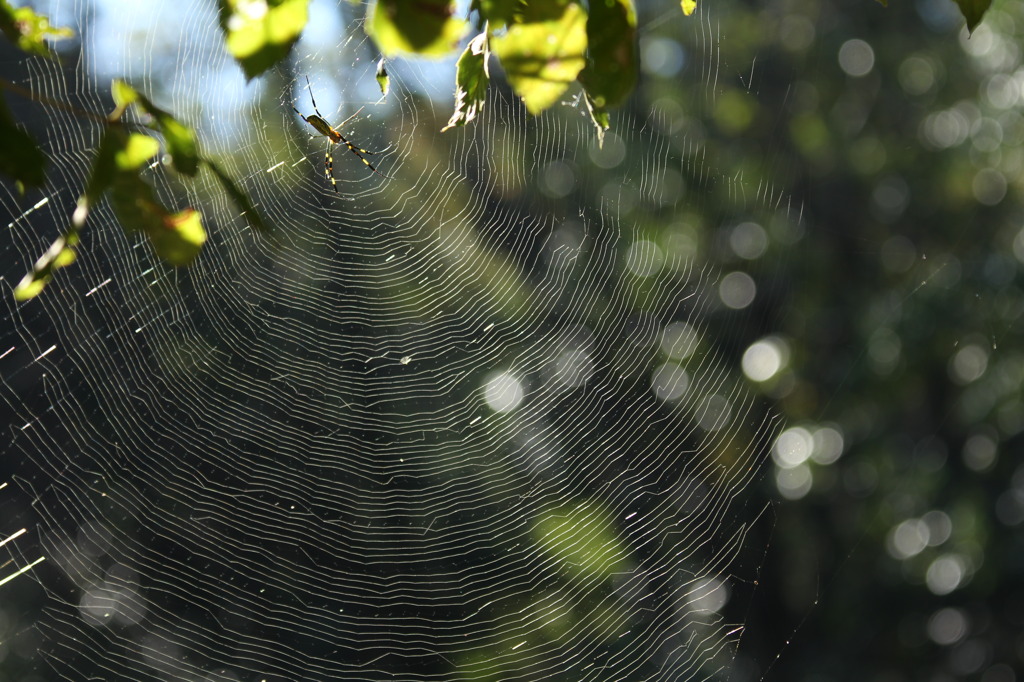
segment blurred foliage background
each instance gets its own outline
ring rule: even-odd
[[[738,6],[724,14],[721,45],[724,64],[757,62],[750,79],[727,79],[707,131],[710,143],[765,150],[765,179],[802,204],[805,229],[790,242],[773,241],[749,269],[765,295],[753,303],[773,343],[783,347],[789,364],[761,386],[788,419],[760,493],[778,500],[756,606],[741,650],[764,666],[781,647],[769,679],[1014,680],[1024,665],[1022,569],[1024,565],[1021,447],[1021,261],[1022,81],[1020,3],[1000,2],[969,38],[951,3],[925,1],[882,8],[863,3],[787,2],[764,7]],[[709,234],[708,244],[736,246],[739,228],[726,225]],[[794,161],[780,165],[770,160],[784,148]]]

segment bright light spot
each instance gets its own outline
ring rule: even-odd
[[[842,454],[844,447],[844,439],[842,433],[834,426],[825,426],[815,430],[812,436],[813,448],[811,459],[815,462],[822,465],[834,464]]]
[[[883,179],[877,184],[872,193],[872,206],[876,215],[881,219],[889,221],[893,220],[903,213],[910,201],[910,190],[905,180],[901,177],[893,175]]]
[[[1024,227],[1017,234],[1012,245],[1012,249],[1015,256],[1020,262],[1024,263]]]
[[[104,555],[108,552],[112,539],[112,531],[100,522],[89,522],[79,527],[76,543],[79,552],[91,558],[96,558]]]
[[[929,637],[937,644],[947,646],[960,641],[968,632],[968,623],[964,613],[960,609],[952,608],[944,608],[935,612],[928,620],[926,630]]]
[[[905,272],[911,268],[917,259],[916,247],[909,239],[902,235],[893,235],[882,244],[881,255],[882,264],[888,272],[899,273]]]
[[[806,49],[814,42],[816,31],[813,23],[803,14],[793,13],[784,17],[780,23],[779,30],[780,45],[785,49],[796,52]]]
[[[108,590],[98,587],[94,587],[83,592],[79,602],[79,612],[83,620],[93,625],[101,625],[107,623],[116,615],[117,603],[116,597]]]
[[[726,306],[733,309],[743,309],[750,305],[756,297],[756,285],[752,277],[746,273],[737,271],[730,273],[723,278],[719,286],[719,297]]]
[[[802,427],[793,427],[782,432],[777,438],[771,453],[774,461],[780,468],[789,469],[804,465],[813,452],[813,439],[809,431]]]
[[[678,222],[673,224],[670,230],[664,239],[665,248],[681,260],[689,260],[699,255],[701,248],[701,235],[695,227],[684,222]]]
[[[959,350],[950,361],[948,369],[950,377],[960,385],[968,384],[980,378],[987,370],[988,355],[985,349],[978,345],[969,344]]]
[[[556,161],[549,164],[540,172],[540,189],[546,195],[552,198],[564,198],[574,190],[576,181],[573,169],[567,164],[560,161]]]
[[[624,160],[626,153],[626,147],[620,136],[610,130],[605,132],[603,144],[599,146],[596,139],[592,139],[588,149],[588,154],[593,164],[604,169],[610,169],[616,167]]]
[[[507,372],[502,372],[491,375],[484,384],[484,398],[490,408],[497,412],[507,412],[517,408],[524,398],[524,387],[519,379]]]
[[[998,170],[991,168],[986,168],[981,170],[976,174],[972,183],[972,190],[975,197],[980,203],[990,206],[998,204],[1005,197],[1007,189],[1007,182],[1004,175]]]
[[[705,431],[715,431],[727,426],[731,418],[732,407],[730,402],[725,397],[714,395],[707,398],[697,412],[697,422]]]
[[[776,486],[782,496],[790,500],[797,500],[803,498],[810,491],[813,480],[810,468],[805,465],[800,465],[793,468],[777,468],[775,472]]]
[[[733,228],[729,237],[730,246],[735,254],[740,257],[749,260],[757,259],[764,254],[768,246],[768,236],[763,227],[756,223],[750,222],[744,222]]]
[[[662,334],[661,345],[662,350],[670,357],[681,360],[687,358],[696,350],[700,337],[690,324],[683,322],[673,322],[666,326]]]
[[[995,36],[990,28],[987,24],[980,24],[972,33],[962,32],[960,36],[960,43],[965,52],[977,57],[983,56],[995,47]]]
[[[996,501],[995,508],[995,513],[1000,522],[1007,526],[1017,526],[1024,522],[1024,491],[1017,488],[1013,488],[1002,493]]]
[[[952,533],[952,521],[948,514],[940,510],[931,510],[922,516],[921,520],[928,527],[928,545],[933,547],[941,545],[949,539]]]
[[[570,388],[575,388],[584,384],[593,375],[594,367],[590,355],[585,351],[578,349],[564,351],[558,355],[553,364],[553,377],[562,384]]]
[[[880,327],[872,335],[868,344],[868,355],[872,363],[874,371],[881,375],[886,375],[892,372],[896,367],[901,358],[902,344],[900,337],[892,330],[886,327]]]
[[[664,206],[676,204],[685,192],[686,186],[685,181],[680,172],[674,168],[667,167],[662,169],[653,176],[653,181],[649,187],[648,197],[658,204]]]
[[[1000,109],[1009,109],[1017,105],[1022,95],[1020,84],[1015,78],[1005,74],[993,74],[985,85],[984,93],[986,98],[993,107]]]
[[[965,579],[967,571],[966,560],[959,554],[946,554],[935,559],[930,565],[926,572],[925,581],[929,589],[933,594],[940,595],[948,594],[959,587]]]
[[[640,45],[642,57],[640,63],[644,71],[664,77],[671,77],[677,75],[685,63],[685,54],[679,43],[675,40],[671,39],[654,37],[641,40]]]
[[[973,471],[983,472],[992,467],[996,461],[997,447],[995,440],[986,434],[974,434],[965,441],[963,452],[963,459],[966,466]]]
[[[546,255],[550,266],[556,268],[565,268],[572,265],[580,254],[583,244],[583,233],[581,228],[577,223],[567,220],[564,224],[553,232],[547,244]]]
[[[683,368],[672,362],[663,364],[654,371],[651,380],[651,387],[657,397],[665,402],[678,399],[685,393],[689,386],[689,376]]]
[[[760,382],[767,381],[775,376],[787,362],[789,353],[788,345],[783,341],[775,337],[770,337],[757,341],[747,348],[742,357],[741,364],[744,374],[753,381]]]
[[[873,50],[867,42],[857,39],[853,39],[845,42],[840,48],[838,57],[840,68],[849,75],[855,77],[861,77],[867,75],[873,68],[875,59]]]
[[[965,113],[957,109],[945,110],[928,115],[922,124],[921,135],[924,142],[937,149],[943,149],[955,146],[966,140],[970,129],[970,123]]]
[[[975,121],[971,129],[971,138],[973,146],[976,150],[984,152],[993,152],[997,150],[1002,146],[1004,133],[1002,127],[998,121],[992,118],[983,117]]]
[[[259,19],[265,16],[268,11],[268,3],[263,0],[247,0],[238,3],[237,9],[239,13],[244,15],[250,19]]]
[[[908,559],[922,552],[929,545],[929,530],[927,524],[918,519],[909,519],[900,523],[891,530],[887,539],[887,548],[891,556],[897,559]]]
[[[723,582],[713,577],[698,581],[689,591],[687,601],[688,605],[692,610],[716,612],[720,611],[726,604],[730,595],[728,588]]]
[[[911,56],[904,60],[900,65],[898,72],[899,81],[905,92],[910,95],[924,95],[935,85],[936,77],[935,71],[931,61],[919,56]]]
[[[631,244],[626,254],[626,268],[635,275],[641,277],[649,277],[660,272],[664,264],[664,255],[660,247],[653,242],[645,240],[637,240]]]
[[[79,602],[79,612],[84,621],[96,626],[109,624],[114,621],[121,625],[135,625],[147,616],[147,606],[133,585],[138,580],[135,572],[121,564],[114,564],[107,572],[107,579],[98,585],[94,585],[84,591]]]

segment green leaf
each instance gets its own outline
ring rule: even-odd
[[[194,177],[198,170],[199,159],[198,146],[193,130],[165,112],[155,116],[156,123],[165,140],[175,170],[189,177]]]
[[[382,95],[386,97],[388,93],[390,84],[390,78],[387,72],[384,59],[382,57],[378,62],[375,76],[382,93]]]
[[[14,289],[13,294],[15,299],[21,301],[33,298],[39,294],[52,279],[55,271],[72,263],[76,258],[75,248],[79,242],[78,229],[73,228],[64,235],[56,240],[49,248],[36,262],[30,272],[26,274]]]
[[[691,16],[695,11],[697,7],[697,0],[681,0],[681,7],[683,12],[685,16]]]
[[[247,221],[254,229],[267,234],[269,231],[247,196],[213,161],[204,158],[203,160],[207,167],[211,170]]]
[[[207,238],[198,213],[190,208],[173,215],[156,199],[150,186],[135,172],[123,172],[117,176],[110,198],[116,215],[126,231],[144,233],[149,239],[157,255],[163,260],[175,266],[189,265],[198,254]]]
[[[168,112],[158,107],[144,95],[122,81],[116,79],[112,84],[112,92],[116,107],[115,111],[110,115],[111,120],[118,120],[128,106],[133,104],[153,118],[153,128],[157,129],[163,136],[175,170],[189,177],[194,177],[198,170],[199,157],[198,144],[193,130],[179,121]]]
[[[115,163],[118,170],[124,171],[137,170],[145,164],[159,152],[159,142],[151,136],[139,133],[131,133],[125,143],[115,154]]]
[[[199,213],[192,208],[172,214],[156,199],[152,189],[140,176],[140,171],[159,151],[159,142],[150,135],[139,133],[128,133],[120,126],[108,126],[101,142],[83,195],[79,198],[69,230],[48,249],[16,287],[14,293],[17,300],[25,300],[39,294],[52,279],[55,271],[72,263],[75,258],[75,248],[92,206],[96,205],[107,190],[112,188],[110,201],[125,231],[140,231],[147,235],[155,251],[160,258],[175,266],[186,265],[193,261],[205,242],[206,236]],[[160,112],[129,86],[115,81],[114,97],[121,112],[131,101]]]
[[[512,22],[517,11],[521,6],[520,0],[479,0],[478,7],[481,17],[494,28],[500,28]]]
[[[590,4],[590,12],[587,22],[587,63],[579,78],[587,92],[594,108],[599,111],[622,104],[633,90],[636,84],[638,68],[636,32],[637,19],[632,0],[593,0]]]
[[[455,106],[454,111],[447,125],[443,128],[442,132],[456,126],[463,126],[476,117],[483,109],[489,82],[489,60],[488,33],[486,25],[484,31],[472,39],[457,62]]]
[[[176,266],[184,266],[190,264],[200,252],[207,238],[206,232],[202,223],[202,213],[192,208],[187,208],[179,212],[166,216],[164,222],[163,229],[149,235],[155,251],[165,261]]]
[[[492,38],[492,48],[500,60],[510,83],[531,113],[538,114],[556,103],[584,67],[587,44],[586,13],[580,5],[573,2],[561,7],[535,1],[526,5],[522,17],[528,21],[510,26],[505,36]]]
[[[991,0],[954,0],[958,6],[966,21],[969,32],[973,32],[991,5]]]
[[[96,159],[94,160],[84,197],[79,202],[79,207],[74,216],[79,228],[83,225],[85,217],[90,207],[98,203],[104,192],[112,185],[119,170],[119,158],[124,159],[125,149],[128,144],[129,136],[122,128],[108,127],[100,144]],[[78,216],[81,211],[85,211],[79,221]]]
[[[45,40],[57,40],[73,37],[74,33],[71,29],[54,27],[50,25],[48,16],[37,14],[29,7],[14,8],[7,0],[0,0],[0,31],[14,44],[21,50],[30,54],[49,57],[54,55]]]
[[[226,38],[227,49],[243,69],[247,79],[251,80],[284,59],[300,36],[308,20],[308,10],[309,0],[219,0],[220,22]]]
[[[113,79],[111,86],[111,90],[115,105],[115,112],[110,115],[109,119],[113,121],[119,120],[128,106],[135,103],[138,99],[138,92],[131,86],[125,82],[119,79]]]
[[[0,172],[10,177],[25,186],[40,187],[45,183],[45,166],[47,160],[36,141],[27,133],[17,126],[10,113],[4,99],[0,96],[0,140],[4,140],[0,147]]]
[[[454,17],[455,3],[448,0],[377,0],[371,4],[365,31],[375,42],[382,53],[389,57],[405,54],[417,54],[422,56],[443,57],[456,49],[466,30],[466,22]]]

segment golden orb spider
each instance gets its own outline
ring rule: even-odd
[[[376,169],[364,155],[376,153],[355,146],[325,120],[320,113],[315,102],[308,76],[306,76],[307,85],[315,113],[314,115],[305,116],[295,107],[293,99],[292,106],[293,110],[307,123],[313,127],[318,133],[328,138],[328,145],[325,160],[325,172],[335,191],[338,192],[335,179],[333,175],[333,159],[331,151],[333,144],[343,144],[353,153],[373,172],[382,177],[388,177]],[[359,113],[359,110],[337,127],[341,127]]]

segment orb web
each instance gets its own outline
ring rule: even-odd
[[[708,140],[700,122],[718,98],[718,28],[707,14],[680,28],[694,110],[634,105],[619,113],[602,149],[571,92],[554,111],[534,119],[497,84],[478,125],[440,133],[448,114],[450,73],[434,64],[393,62],[391,94],[383,98],[373,82],[375,56],[352,10],[314,5],[312,28],[289,62],[247,87],[220,49],[219,28],[209,7],[188,0],[117,18],[101,3],[93,24],[80,20],[82,60],[19,63],[26,88],[90,112],[109,111],[108,79],[121,75],[197,129],[204,148],[244,185],[273,233],[250,231],[209,175],[186,185],[156,166],[146,176],[168,203],[202,207],[211,239],[193,267],[174,270],[160,263],[141,239],[123,233],[106,204],[92,214],[80,258],[32,302],[16,304],[6,295],[0,369],[11,438],[4,451],[49,568],[37,572],[41,609],[24,631],[39,647],[27,660],[61,679],[376,680],[641,680],[726,679],[744,626],[729,606],[753,584],[757,566],[737,561],[759,509],[747,496],[776,426],[740,372],[742,343],[756,319],[719,293],[729,273],[701,240],[724,223],[795,229],[800,217],[765,182],[748,183]],[[54,161],[48,193],[30,203],[4,188],[3,203],[13,216],[4,245],[5,281],[12,284],[65,223],[103,129],[100,122],[30,102],[19,105],[46,118],[33,130]],[[312,113],[306,75],[324,117],[352,142],[372,151],[379,178],[342,145],[332,149],[337,195],[324,175],[325,140],[292,112]],[[91,4],[74,2],[65,24],[86,16]]]

